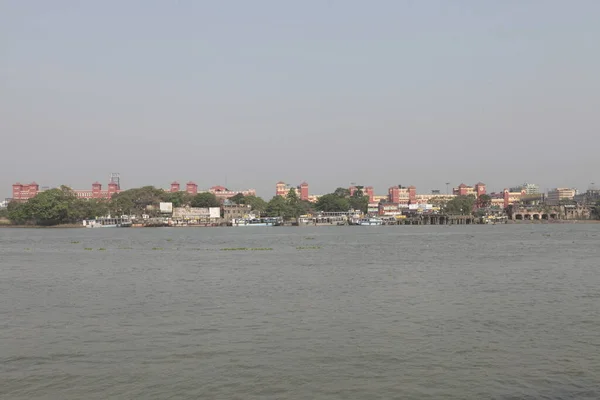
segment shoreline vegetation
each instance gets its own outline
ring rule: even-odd
[[[61,224],[48,226],[34,225],[21,225],[6,223],[4,221],[0,221],[0,228],[23,229],[78,229],[85,228],[82,224]],[[557,220],[552,222],[544,221],[509,221],[502,224],[515,225],[553,225],[557,224],[561,225],[568,224],[599,224],[600,220]],[[154,228],[226,228],[232,228],[229,226],[214,226],[192,225],[186,226],[172,226],[168,227],[148,226],[134,226],[128,229],[145,228],[143,229]],[[455,226],[453,225],[413,225],[408,224],[404,225],[388,225],[391,226]],[[487,225],[485,224],[469,224],[461,226],[470,226]],[[339,227],[336,225],[320,225],[316,227],[331,226]],[[308,225],[307,227],[312,227],[312,225]],[[285,225],[290,227],[293,225]]]
[[[199,208],[222,207],[218,225],[227,224],[224,204],[212,193],[189,194],[185,192],[168,192],[151,186],[129,189],[116,194],[109,199],[79,199],[69,187],[62,187],[43,191],[26,201],[11,201],[5,209],[0,209],[0,227],[23,228],[84,228],[82,221],[96,219],[103,216],[124,216],[134,221],[151,221],[157,218],[165,218],[159,207],[161,202],[171,203],[172,207],[192,207]],[[395,221],[383,225],[454,225],[513,223],[592,223],[600,220],[600,200],[594,205],[587,205],[585,215],[576,204],[565,204],[554,209],[544,204],[534,205],[533,214],[529,216],[528,207],[523,212],[520,205],[510,205],[504,210],[492,207],[491,196],[483,194],[478,197],[474,195],[458,195],[449,200],[431,199],[431,207],[420,215],[415,211],[402,212],[405,222]],[[368,216],[374,213],[362,186],[356,186],[354,192],[344,188],[338,188],[333,192],[322,196],[314,203],[301,199],[292,187],[286,195],[276,195],[268,202],[257,196],[245,196],[239,193],[228,199],[227,205],[237,205],[261,217],[278,218],[285,222],[283,226],[299,224],[302,216],[332,213]],[[523,220],[513,220],[516,211]],[[377,205],[395,204],[382,201]],[[568,213],[566,207],[570,207],[574,210]],[[152,227],[150,223],[144,223],[145,227]],[[593,219],[580,219],[585,216]]]

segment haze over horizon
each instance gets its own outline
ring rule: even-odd
[[[311,193],[326,193],[351,182],[373,186],[378,195],[394,184],[415,185],[420,193],[465,183],[470,185],[483,181],[491,192],[526,182],[538,184],[542,190],[555,187],[587,188],[591,182],[599,183],[600,57],[598,50],[600,2],[589,0],[569,2],[555,0],[449,1],[342,0],[289,2],[271,0],[243,1],[116,2],[30,1],[4,0],[0,4],[0,198],[10,197],[13,182],[54,186],[65,184],[83,190],[96,180],[106,185],[110,172],[120,172],[124,189],[146,185],[168,188],[171,181],[194,181],[203,189],[218,184],[234,189],[254,188],[264,197],[272,197],[277,180],[295,185],[307,180]]]

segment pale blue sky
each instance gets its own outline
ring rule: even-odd
[[[43,185],[67,184],[84,189],[97,180],[106,183],[110,172],[120,172],[125,188],[149,184],[166,188],[172,180],[195,180],[202,188],[221,183],[233,188],[255,187],[265,197],[272,196],[275,182],[310,183],[312,193],[323,193],[352,182],[372,186],[383,195],[392,184],[416,185],[420,192],[445,188],[445,182],[473,184],[481,180],[494,190],[528,181],[543,187],[574,186],[585,190],[590,182],[600,181],[599,133],[600,121],[600,0],[492,0],[396,0],[112,1],[46,1],[0,0],[0,197],[9,196],[12,182],[34,180]]]

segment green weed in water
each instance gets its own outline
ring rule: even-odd
[[[166,239],[167,242],[172,242],[173,239]]]
[[[225,251],[269,251],[274,249],[272,248],[253,248],[242,247],[238,248],[223,248],[220,250]]]
[[[98,251],[106,251],[106,248],[99,248]]]
[[[71,241],[71,244],[78,244],[81,242],[79,241]]]
[[[322,249],[321,248],[320,246],[299,246],[295,249],[300,250],[318,249]]]
[[[93,248],[86,247],[85,249],[84,247],[84,250],[89,251],[93,250]]]
[[[163,250],[163,248],[159,247],[153,247],[152,250]]]

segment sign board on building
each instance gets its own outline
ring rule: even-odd
[[[159,205],[161,214],[162,213],[169,214],[173,212],[173,209],[172,202],[161,202]]]
[[[189,220],[212,219],[216,219],[220,218],[220,207],[201,208],[193,207],[177,207],[173,209],[173,219],[178,220]]]

